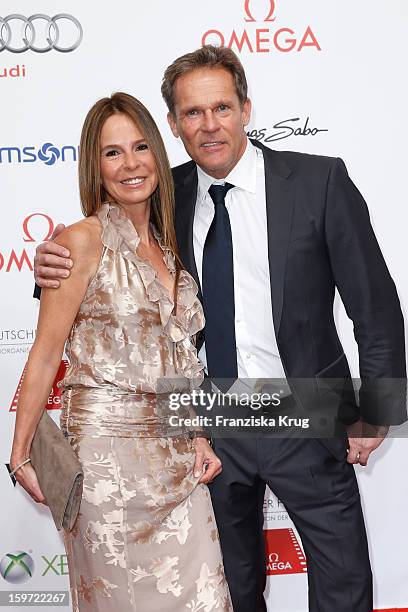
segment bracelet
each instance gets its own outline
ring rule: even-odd
[[[10,472],[10,476],[14,476],[14,475],[17,471],[19,469],[23,466],[29,462],[31,462],[31,459],[29,458],[27,459],[18,465]]]

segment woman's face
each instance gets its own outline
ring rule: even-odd
[[[116,113],[109,117],[102,127],[100,139],[101,161],[100,165],[102,182],[105,189],[111,199],[126,208],[139,204],[146,204],[158,185],[158,176],[154,157],[143,135],[137,125],[132,121],[128,115],[121,113]]]

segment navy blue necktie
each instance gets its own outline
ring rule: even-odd
[[[215,212],[214,217],[208,232],[203,251],[202,278],[202,288],[204,312],[206,320],[205,331],[205,344],[208,372],[210,377],[217,378],[238,378],[235,330],[234,283],[233,272],[233,248],[229,215],[225,205],[225,198],[227,191],[235,186],[227,183],[224,185],[212,185],[208,192],[214,202]]]

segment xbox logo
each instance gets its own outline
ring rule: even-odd
[[[0,561],[0,573],[5,580],[11,583],[17,584],[25,582],[31,578],[34,571],[34,562],[32,558],[28,553],[21,551],[15,551],[6,554]]]

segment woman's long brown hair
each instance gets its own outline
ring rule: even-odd
[[[81,135],[79,157],[79,186],[82,210],[86,218],[96,213],[104,202],[108,201],[108,196],[102,184],[100,165],[100,138],[103,125],[110,116],[117,113],[122,113],[128,116],[141,131],[154,157],[158,176],[158,186],[151,196],[150,200],[151,208],[151,219],[158,231],[165,247],[170,248],[175,257],[176,269],[175,290],[182,265],[179,254],[175,232],[174,217],[175,202],[174,191],[174,183],[168,158],[162,138],[155,122],[150,113],[142,103],[131,95],[121,92],[116,92],[110,97],[103,98],[94,104],[86,116]]]

